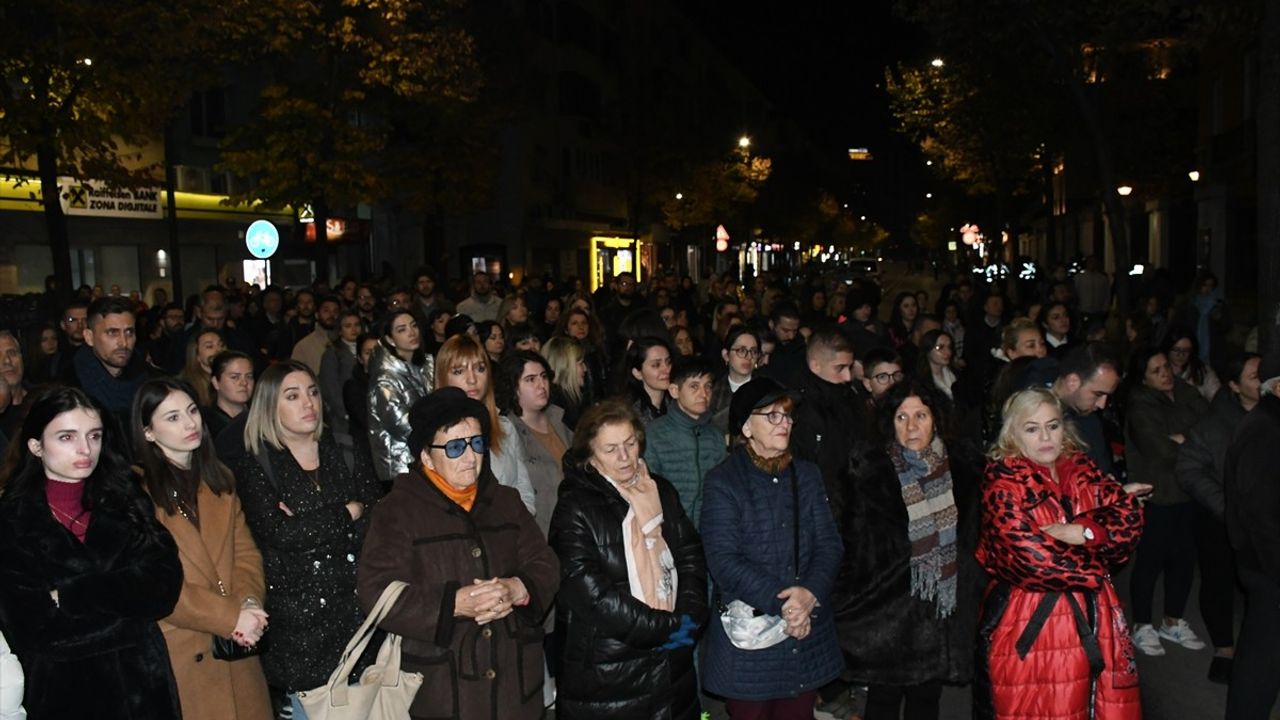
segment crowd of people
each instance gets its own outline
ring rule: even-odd
[[[302,287],[210,286],[184,303],[85,292],[34,326],[0,330],[0,718],[306,718],[303,699],[339,668],[347,641],[393,582],[408,584],[379,626],[400,638],[403,670],[422,675],[410,718],[539,718],[553,705],[558,718],[700,718],[707,697],[720,699],[732,720],[813,718],[937,719],[944,685],[972,685],[975,718],[1142,718],[1136,656],[1205,648],[1185,616],[1198,565],[1208,680],[1229,684],[1228,718],[1267,718],[1280,686],[1280,500],[1269,459],[1280,438],[1280,351],[1261,358],[1227,342],[1224,304],[1212,275],[1200,277],[1183,303],[1155,286],[1131,313],[1115,309],[1107,278],[1091,260],[1080,274],[1010,287],[958,274],[931,304],[927,291],[902,291],[885,303],[874,281],[821,275],[690,278],[659,272],[642,284],[627,271],[591,293],[580,280],[530,276],[511,288],[478,271],[464,293],[446,293],[426,267],[400,285],[345,280]],[[1113,585],[1113,573],[1132,565],[1127,599]],[[1239,633],[1233,615],[1240,588],[1248,600]],[[352,677],[375,661],[372,644]],[[1152,605],[1162,582],[1162,616]]]

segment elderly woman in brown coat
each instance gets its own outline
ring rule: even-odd
[[[381,626],[403,637],[403,670],[422,673],[425,679],[410,709],[410,718],[435,718],[524,720],[543,717],[543,620],[559,586],[559,564],[516,490],[499,484],[485,463],[490,419],[488,408],[456,388],[442,388],[416,403],[410,412],[408,446],[414,460],[411,470],[397,477],[391,493],[375,511],[359,562],[358,593],[367,612],[391,580],[401,580],[410,584]]]
[[[248,529],[230,471],[217,460],[192,389],[182,381],[164,378],[147,381],[135,395],[132,411],[132,428],[137,460],[144,470],[145,484],[156,507],[156,516],[177,544],[184,577],[181,593],[173,612],[159,623],[167,646],[185,720],[265,720],[272,716],[267,684],[257,656],[230,659],[214,650],[215,638],[222,638],[224,646],[251,650],[267,628],[267,615],[261,607],[266,594],[262,557]]]

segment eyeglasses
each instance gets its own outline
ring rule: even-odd
[[[733,347],[728,349],[740,358],[757,357],[761,354],[759,349],[743,346]]]
[[[905,377],[905,373],[901,371],[891,373],[878,373],[872,376],[873,380],[880,384],[887,384],[891,381],[895,383],[903,381]]]
[[[444,449],[447,458],[452,459],[456,459],[462,456],[469,445],[475,453],[482,455],[487,451],[487,438],[482,435],[476,435],[466,438],[459,438],[450,440],[442,445],[427,445],[432,449]]]
[[[765,413],[757,412],[750,413],[753,415],[766,417],[770,424],[776,426],[785,423],[793,423],[794,419],[791,414],[779,411],[773,411]]]
[[[1171,354],[1181,355],[1185,355],[1190,354],[1192,348],[1188,347],[1181,347],[1175,346],[1170,349]]]

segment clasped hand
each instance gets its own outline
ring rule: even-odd
[[[472,585],[460,588],[456,594],[454,616],[474,619],[480,626],[503,618],[510,614],[515,607],[526,602],[529,596],[522,580],[514,578],[492,578],[487,580],[475,579]]]
[[[793,586],[785,589],[776,596],[783,601],[782,617],[786,623],[786,634],[799,640],[806,638],[811,631],[811,617],[814,609],[818,603],[812,592],[802,586]]]
[[[269,615],[259,607],[243,607],[240,612],[238,620],[232,635],[234,641],[244,647],[253,647],[260,641],[268,626]]]

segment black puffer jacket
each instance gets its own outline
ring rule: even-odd
[[[566,456],[564,475],[550,529],[550,543],[560,560],[562,577],[557,603],[557,632],[561,654],[556,714],[562,720],[609,718],[620,720],[698,720],[700,710],[692,646],[669,651],[660,648],[681,625],[681,615],[689,615],[700,628],[707,622],[707,573],[700,537],[682,508],[675,490],[667,480],[655,476],[664,516],[662,534],[672,554],[678,574],[678,594],[674,612],[656,611],[634,598],[630,590],[622,526],[629,505],[605,478],[593,470],[583,471]]]
[[[827,382],[807,369],[798,388],[800,401],[794,413],[794,423],[791,439],[791,451],[796,458],[813,462],[819,467],[833,515],[837,519],[842,516],[845,490],[850,482],[848,458],[850,449],[857,443],[869,440],[873,434],[868,423],[865,399],[849,384],[838,384]]]

